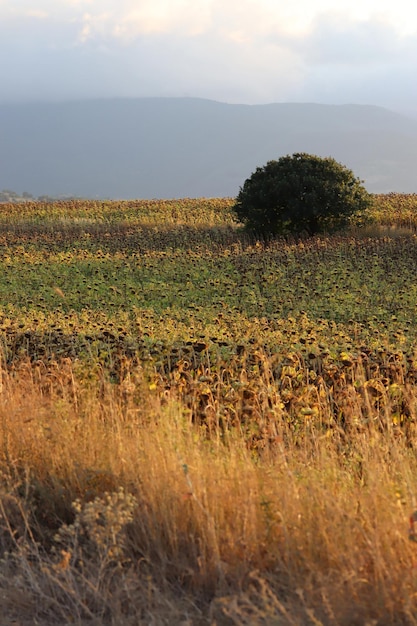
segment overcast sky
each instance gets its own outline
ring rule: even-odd
[[[231,103],[307,102],[376,104],[417,115],[417,4],[409,0],[0,0],[0,102],[64,100],[99,97],[188,96],[208,98]]]

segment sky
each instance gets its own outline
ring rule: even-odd
[[[301,102],[374,104],[417,115],[417,4],[407,0],[270,0],[0,0],[0,102],[60,101],[102,97],[198,97],[232,103],[257,104],[276,102]]]

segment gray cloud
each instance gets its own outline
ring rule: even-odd
[[[359,68],[370,65],[393,64],[403,65],[410,59],[416,60],[417,40],[416,36],[402,36],[391,26],[385,22],[379,21],[357,21],[342,19],[335,16],[322,16],[321,20],[316,20],[307,36],[287,40],[288,45],[302,55],[310,65],[338,66],[355,66]],[[280,42],[281,38],[279,35],[276,41]]]
[[[112,3],[105,2],[99,5],[103,12],[88,13],[89,2],[73,3],[78,11],[69,19],[52,13],[48,18],[45,14],[10,17],[0,21],[0,56],[8,61],[0,66],[1,100],[53,100],[123,96],[197,96],[232,102],[313,101],[330,103],[351,102],[379,104],[399,109],[417,109],[417,37],[400,37],[394,28],[381,21],[361,22],[322,15],[304,35],[291,35],[259,11],[257,27],[251,29],[249,8],[255,5],[247,0],[248,6],[234,14],[235,2],[231,2],[228,10],[216,10],[217,0],[213,0],[204,15],[191,14],[186,25],[180,27],[176,17],[171,28],[150,28],[151,22],[138,19],[130,23],[122,16],[115,22],[106,10]],[[125,6],[130,9],[135,3],[124,0]]]
[[[298,86],[296,95],[304,100],[309,95],[315,100],[338,103],[345,102],[372,103],[403,109],[417,109],[417,85],[414,78],[417,74],[417,38],[413,36],[401,36],[385,22],[361,22],[337,20],[333,18],[322,18],[314,27],[307,37],[294,39],[287,42],[302,60],[304,71],[303,79]]]

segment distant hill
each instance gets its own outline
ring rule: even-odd
[[[235,196],[246,178],[258,167],[283,155],[302,151],[335,158],[353,170],[371,192],[417,192],[417,121],[377,106],[301,104],[233,105],[193,98],[144,98],[99,100],[46,104],[0,105],[0,188],[26,190],[35,195],[123,198],[155,198]]]

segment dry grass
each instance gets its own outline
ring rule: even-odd
[[[33,624],[246,624],[250,625],[337,624],[417,624],[416,545],[408,539],[408,519],[413,510],[417,472],[414,441],[391,429],[382,430],[373,405],[368,405],[368,424],[344,433],[337,428],[318,432],[306,420],[304,436],[295,438],[278,410],[275,425],[275,438],[254,450],[240,429],[232,430],[226,438],[193,423],[190,415],[172,393],[159,395],[142,383],[139,372],[131,372],[131,385],[142,386],[143,400],[139,406],[127,401],[128,390],[102,380],[88,388],[80,384],[68,361],[53,370],[24,367],[12,374],[4,372],[0,410],[1,514],[0,610],[10,623]]]

